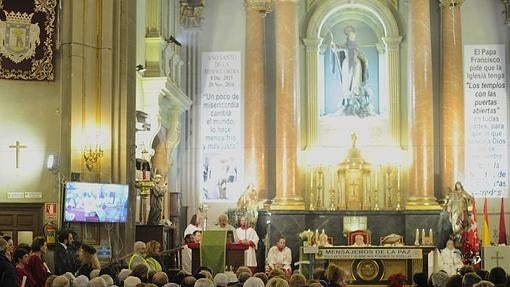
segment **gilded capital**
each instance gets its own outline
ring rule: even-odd
[[[252,9],[257,11],[262,14],[266,14],[272,12],[274,8],[275,0],[245,0],[245,7],[248,9]]]
[[[183,26],[188,28],[197,27],[201,25],[202,18],[201,13],[203,9],[206,0],[180,0],[180,21]]]
[[[465,0],[439,0],[440,4],[440,6],[445,7],[453,7],[462,5]]]

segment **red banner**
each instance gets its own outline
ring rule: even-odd
[[[57,32],[57,22],[58,0],[0,0],[0,78],[6,79],[23,80],[54,80],[54,60]]]

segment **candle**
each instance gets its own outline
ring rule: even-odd
[[[397,191],[400,191],[400,169],[401,169],[399,164],[397,167]]]
[[[313,191],[314,185],[314,183],[315,171],[313,167],[311,167],[311,173],[310,177],[311,175],[310,187],[311,191]]]
[[[378,188],[378,177],[379,167],[378,165],[375,169],[375,178],[374,187],[376,191]]]
[[[422,246],[424,244],[425,234],[425,230],[426,229],[422,228],[422,233],[421,231],[422,239],[421,237]]]
[[[431,227],[429,230],[430,245],[433,245],[433,231]]]
[[[415,244],[416,242],[419,246],[419,230],[417,227],[415,237]]]

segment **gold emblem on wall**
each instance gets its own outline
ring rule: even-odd
[[[353,262],[353,269],[352,267],[354,277],[359,280],[368,281],[379,280],[383,275],[383,271],[384,267],[382,261],[378,260],[370,259],[364,259],[362,260],[357,260]]]

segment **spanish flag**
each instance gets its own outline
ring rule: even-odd
[[[483,216],[484,214],[483,230],[482,246],[490,246],[490,235],[488,217],[488,207],[487,198],[485,198],[484,201]]]

